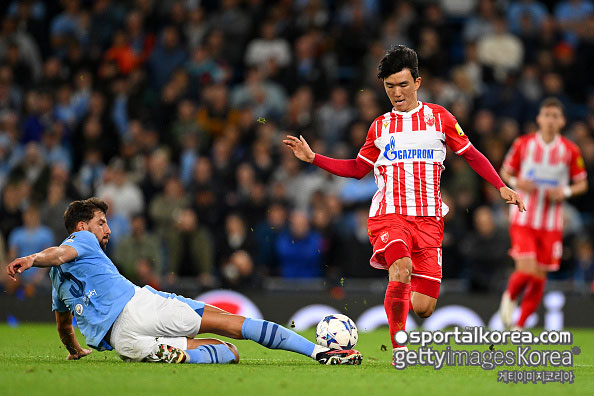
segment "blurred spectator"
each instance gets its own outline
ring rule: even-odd
[[[381,276],[381,272],[370,266],[369,261],[373,250],[369,241],[369,237],[367,229],[367,221],[369,212],[368,208],[361,207],[354,212],[354,226],[348,228],[348,233],[343,237],[338,245],[342,248],[339,249],[339,263],[342,276],[354,278],[368,278]]]
[[[319,233],[311,230],[310,221],[305,213],[298,211],[294,211],[291,215],[289,229],[281,233],[278,237],[276,243],[276,253],[279,257],[280,271],[280,275],[284,278],[307,278],[318,277],[322,275],[322,239]]]
[[[221,242],[217,248],[217,262],[220,266],[229,261],[231,256],[238,251],[243,251],[249,256],[253,256],[256,250],[255,243],[253,239],[252,233],[247,227],[244,219],[239,214],[233,213],[226,217],[224,230],[218,239]]]
[[[495,20],[497,13],[496,5],[494,0],[479,0],[478,5],[477,12],[467,20],[464,27],[463,36],[467,42],[475,42],[482,37],[494,33],[495,29]]]
[[[223,261],[221,267],[221,273],[223,281],[223,287],[232,288],[242,288],[251,286],[253,281],[252,278],[254,267],[252,258],[245,250],[237,250],[231,254],[228,258]]]
[[[473,218],[474,225],[476,232],[471,232],[464,237],[462,249],[468,258],[469,262],[468,269],[470,277],[470,287],[472,291],[483,292],[497,290],[497,281],[502,279],[503,273],[509,260],[507,253],[510,244],[505,230],[497,228],[494,222],[492,210],[489,207],[483,206],[478,208],[474,211]]]
[[[159,41],[153,50],[148,60],[148,67],[150,74],[151,85],[156,89],[160,89],[169,79],[177,67],[182,67],[188,57],[187,52],[180,43],[179,34],[177,30],[172,26],[166,26],[163,30]]]
[[[590,0],[566,0],[558,3],[555,9],[555,18],[561,29],[564,33],[564,39],[573,46],[578,45],[579,37],[583,27],[583,23],[594,14],[594,6]]]
[[[256,68],[249,69],[244,83],[237,86],[232,92],[231,99],[231,103],[234,107],[239,108],[249,106],[258,117],[264,120],[268,118],[279,120],[282,116],[285,110],[287,103],[286,95],[282,87],[273,82],[266,80],[262,71]]]
[[[167,179],[164,189],[161,193],[157,194],[151,202],[149,209],[150,219],[158,236],[162,239],[169,235],[174,231],[175,223],[175,215],[183,209],[188,207],[189,202],[179,178],[172,176]]]
[[[492,69],[493,76],[499,81],[503,81],[509,73],[519,70],[523,60],[524,50],[522,42],[516,37],[508,32],[505,19],[499,16],[494,19],[494,31],[490,34],[485,35],[480,38],[477,43],[477,49],[479,58],[482,64]]]
[[[162,252],[160,241],[158,237],[148,232],[146,228],[146,218],[141,214],[134,214],[131,220],[131,230],[130,234],[122,238],[114,252],[113,258],[119,267],[124,276],[137,284],[149,279],[154,283],[158,284],[158,280],[163,271]]]
[[[7,238],[13,230],[22,224],[22,207],[29,191],[29,186],[26,181],[22,180],[9,180],[2,190],[2,199],[0,207],[0,234]]]
[[[574,280],[578,287],[583,286],[588,286],[594,279],[594,248],[591,240],[586,237],[582,237],[576,241],[575,270]]]
[[[199,285],[206,287],[212,287],[216,281],[213,276],[214,262],[214,254],[213,239],[211,235],[203,226],[199,224],[198,219],[193,210],[189,209],[183,209],[175,214],[175,229],[166,237],[166,242],[169,261],[169,269],[168,282],[173,285],[178,277],[196,277]]]
[[[41,224],[39,207],[34,205],[30,205],[23,213],[23,226],[13,229],[8,236],[9,257],[9,261],[38,252],[56,244],[51,230],[47,227]],[[25,289],[26,296],[31,296],[35,294],[37,286],[45,280],[47,284],[47,268],[32,268],[21,275],[13,287],[17,287],[22,284]]]
[[[255,228],[255,237],[257,248],[256,262],[259,268],[259,272],[265,275],[276,275],[279,270],[279,258],[276,249],[276,244],[278,236],[285,231],[287,222],[287,208],[280,202],[273,202],[268,207],[265,220],[261,221]]]
[[[140,183],[139,185],[142,191],[143,197],[143,202],[151,202],[155,196],[163,191],[168,177],[171,173],[171,166],[169,158],[169,153],[164,149],[158,149],[151,154],[148,160],[147,171],[144,179]]]
[[[277,28],[273,20],[265,20],[260,26],[260,37],[251,41],[247,46],[245,58],[245,62],[248,67],[256,67],[266,71],[271,69],[284,68],[288,66],[291,60],[291,54],[288,42],[283,38],[277,37]]]
[[[71,200],[66,197],[65,183],[58,181],[51,181],[48,187],[47,199],[41,208],[41,222],[51,230],[56,243],[59,243],[65,239],[68,235],[64,225],[64,214]]]
[[[239,113],[237,109],[229,106],[228,95],[228,89],[225,85],[219,84],[205,87],[203,94],[205,105],[199,108],[196,117],[197,122],[200,128],[201,128],[210,134],[211,138],[217,137],[221,135],[226,127],[231,126],[236,126],[239,120]]]
[[[522,36],[528,34],[532,35],[534,32],[538,32],[541,28],[548,14],[546,7],[538,1],[532,0],[522,0],[510,4],[507,13],[508,23],[510,31],[515,34]],[[529,31],[525,28],[528,26],[531,27]]]
[[[112,202],[111,206],[114,212],[130,220],[131,214],[144,211],[144,202],[141,190],[137,185],[128,180],[128,176],[126,172],[124,163],[121,159],[117,158],[111,161],[104,174],[103,183],[97,187],[97,196],[103,200],[108,199]]]
[[[78,172],[76,182],[77,187],[83,196],[93,196],[96,188],[103,179],[103,175],[105,170],[105,165],[102,160],[101,152],[95,148],[90,148],[84,153],[83,161]]]
[[[349,101],[348,93],[344,87],[336,87],[331,91],[330,100],[318,109],[316,113],[317,124],[317,128],[321,137],[329,148],[336,143],[345,139],[345,134],[349,125],[355,119],[355,110],[350,106]]]

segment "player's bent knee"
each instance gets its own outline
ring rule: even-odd
[[[415,313],[421,318],[426,318],[430,317],[433,313],[435,309],[435,307],[428,306],[424,306],[420,308],[415,308],[413,307]]]

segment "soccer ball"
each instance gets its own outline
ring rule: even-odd
[[[319,345],[333,349],[352,349],[356,344],[358,340],[358,331],[353,321],[347,316],[340,314],[333,314],[326,317],[319,322],[316,329],[316,341]]]

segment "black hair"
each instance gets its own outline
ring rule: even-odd
[[[378,72],[377,77],[382,80],[393,74],[401,71],[407,67],[410,71],[414,80],[415,80],[419,77],[418,64],[418,58],[417,54],[414,50],[403,45],[396,45],[389,49],[382,58],[378,66]]]
[[[548,107],[555,107],[559,109],[564,116],[564,107],[562,103],[558,98],[554,97],[548,97],[543,100],[540,105],[540,109],[542,109]]]
[[[83,200],[74,201],[70,203],[64,214],[64,220],[66,229],[68,233],[74,233],[76,226],[80,221],[86,222],[90,221],[94,216],[96,211],[100,211],[106,214],[108,209],[108,204],[96,197],[93,197]]]

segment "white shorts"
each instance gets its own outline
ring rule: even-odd
[[[187,350],[187,337],[194,338],[200,329],[204,303],[167,293],[156,291],[148,286],[137,288],[135,294],[122,311],[113,324],[110,339],[111,345],[124,361],[152,361],[157,360],[155,354],[160,344],[165,344]]]

